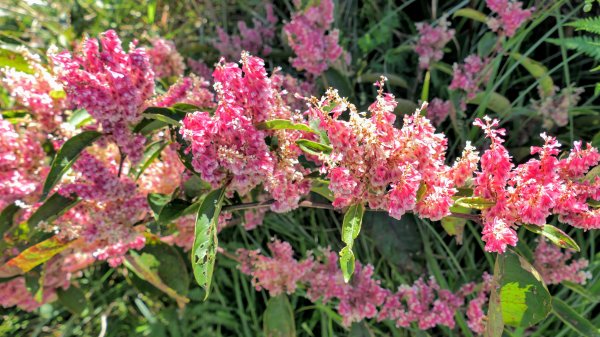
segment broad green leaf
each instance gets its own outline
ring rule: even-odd
[[[329,181],[317,178],[312,180],[311,189],[311,191],[318,194],[322,196],[330,201],[334,201],[334,196],[330,189],[329,188]]]
[[[499,297],[501,305],[503,322],[507,325],[518,327],[529,327],[545,319],[552,309],[552,299],[540,275],[530,263],[524,258],[511,251],[508,251],[503,254],[498,256],[497,263],[499,263]]]
[[[160,265],[159,261],[155,256],[148,254],[141,254],[131,249],[126,257],[125,255],[124,265],[142,279],[148,282],[175,300],[180,308],[184,307],[185,303],[189,302],[189,299],[177,293],[177,291],[165,284],[157,272]]]
[[[491,207],[496,203],[492,201],[484,198],[478,197],[463,197],[456,200],[453,205],[471,209],[483,210]]]
[[[42,199],[45,199],[48,194],[52,189],[56,185],[77,159],[82,151],[103,135],[99,132],[93,131],[85,131],[71,138],[64,143],[57,153],[53,161],[49,172],[43,187]]]
[[[256,128],[260,130],[298,130],[313,133],[317,133],[312,129],[308,125],[299,123],[295,123],[291,121],[282,119],[271,120],[262,122],[256,125]]]
[[[600,176],[600,165],[598,165],[589,170],[587,174],[585,176],[585,180],[592,182],[596,177]]]
[[[510,101],[505,97],[495,92],[491,92],[489,97],[487,101],[487,108],[501,116],[506,115],[510,112],[512,105]],[[466,103],[477,105],[481,105],[484,101],[486,96],[486,92],[482,92],[478,94],[472,99]]]
[[[78,109],[73,112],[69,117],[67,121],[68,123],[69,124],[75,128],[79,128],[87,123],[93,119],[89,113],[84,109]]]
[[[27,222],[27,223],[30,228],[34,228],[41,222],[51,222],[63,214],[69,209],[77,204],[79,200],[75,198],[64,197],[58,193],[54,193],[31,215]]]
[[[543,236],[550,240],[554,244],[559,247],[564,248],[569,248],[579,252],[580,248],[573,238],[567,235],[565,232],[554,226],[547,224],[540,226],[528,224],[524,224],[525,228],[530,231]]]
[[[413,101],[401,98],[396,98],[397,105],[394,111],[395,114],[398,115],[407,114],[411,114],[415,112],[415,111],[418,107]]]
[[[345,214],[342,227],[342,241],[348,246],[352,249],[354,241],[358,236],[360,232],[363,217],[365,210],[364,204],[356,204],[349,207]]]
[[[13,203],[5,207],[0,214],[0,241],[1,241],[4,234],[13,224],[14,216],[21,208]]]
[[[225,187],[211,192],[204,197],[198,210],[195,227],[195,237],[192,249],[192,263],[194,276],[197,282],[205,291],[205,300],[208,298],[214,269],[218,244],[217,231],[217,227],[218,219],[224,199],[225,191]]]
[[[488,304],[487,322],[485,332],[485,337],[502,337],[504,327],[504,323],[502,315],[502,308],[500,298],[498,291],[500,288],[500,284],[504,271],[504,265],[500,263],[500,259],[504,259],[503,255],[497,254],[494,269],[494,273],[492,281],[490,297]]]
[[[149,193],[147,196],[147,201],[153,213],[155,219],[158,219],[158,214],[159,216],[160,212],[165,205],[171,201],[171,196],[169,195],[157,193]]]
[[[72,313],[76,315],[82,314],[85,309],[89,307],[89,303],[87,300],[83,291],[77,287],[72,285],[67,289],[58,288],[56,292],[57,293],[58,301],[64,306]]]
[[[478,44],[477,42],[477,47],[478,55],[483,58],[490,54],[491,51],[494,47],[497,42],[497,34],[493,32],[487,32],[480,38]]]
[[[412,214],[405,214],[400,220],[393,218],[385,212],[371,211],[367,211],[364,216],[361,230],[376,242],[375,249],[388,261],[393,265],[401,268],[400,272],[409,271],[413,271],[418,267],[410,257],[422,251],[422,240],[418,230],[418,226]]]
[[[34,245],[26,249],[0,267],[0,278],[12,277],[12,276],[24,274],[37,266],[45,262],[68,247],[72,241],[70,242],[65,242],[60,240],[55,236]]]
[[[292,337],[296,336],[295,322],[293,310],[286,294],[282,294],[270,298],[263,316],[263,332],[265,337]]]
[[[153,131],[171,125],[169,124],[156,119],[144,118],[133,128],[133,132],[135,133],[139,133],[143,135],[147,135],[151,133]]]
[[[196,106],[191,104],[185,103],[175,103],[171,108],[176,110],[180,112],[189,113],[198,111],[202,110],[201,107]]]
[[[158,120],[167,124],[178,126],[180,125],[180,121],[184,119],[186,114],[183,110],[173,109],[175,108],[159,107],[148,107],[142,114],[145,118]]]
[[[442,226],[447,233],[452,236],[455,236],[457,244],[462,244],[463,238],[464,227],[466,223],[467,219],[452,216],[448,216],[441,219]],[[470,209],[464,207],[458,206],[454,206],[450,208],[451,212],[455,213],[468,214],[470,213]]]
[[[363,322],[354,322],[351,326],[351,328],[348,336],[351,337],[375,337],[375,335],[369,326],[365,321],[361,321]]]
[[[349,282],[350,278],[351,278],[355,268],[355,258],[352,249],[346,245],[339,253],[340,257],[340,265],[343,275],[345,282]]]
[[[9,49],[13,48],[3,47],[5,46],[0,46],[0,68],[8,67],[13,68],[18,71],[24,72],[30,74],[34,71],[30,68],[28,63],[24,56],[18,52]]]
[[[186,296],[188,293],[190,281],[185,261],[178,251],[174,247],[164,243],[154,236],[153,238],[147,240],[146,246],[139,252],[142,261],[149,261],[148,265],[152,271],[157,274],[164,284],[176,291],[179,295]]]
[[[561,300],[557,298],[552,298],[552,310],[555,315],[564,323],[572,329],[576,331],[579,336],[594,337],[600,337],[600,329],[594,326],[590,321],[583,317],[579,314],[571,307],[567,304]]]
[[[309,154],[317,155],[324,154],[330,154],[332,151],[332,147],[324,144],[309,140],[304,139],[300,139],[296,141],[296,143],[300,148],[303,151]]]
[[[522,55],[521,53],[514,52],[509,55],[522,65],[534,78],[538,80],[542,89],[543,93],[547,96],[552,95],[554,88],[554,84],[552,79],[549,75],[548,69],[540,63]]]
[[[187,209],[193,205],[189,202],[181,199],[175,199],[165,204],[160,211],[157,219],[157,223],[161,226],[166,225],[170,223],[179,217],[184,214]]]
[[[453,17],[463,17],[471,19],[478,22],[487,23],[487,16],[483,13],[474,9],[470,8],[464,8],[457,10],[453,15]]]
[[[156,141],[156,142],[149,144],[144,151],[142,159],[139,165],[132,170],[132,174],[133,174],[136,181],[150,165],[158,158],[162,151],[168,144],[163,141]]]

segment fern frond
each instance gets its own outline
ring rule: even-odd
[[[591,57],[597,61],[600,61],[600,37],[594,37],[581,36],[577,37],[568,38],[560,39],[548,39],[547,41],[554,44],[558,45],[562,45],[569,49],[576,50],[585,54]]]
[[[577,29],[577,30],[581,30],[593,33],[598,34],[600,35],[600,16],[597,17],[587,18],[586,18],[574,21],[566,24],[567,26],[571,26]]]

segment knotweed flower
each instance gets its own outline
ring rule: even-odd
[[[151,38],[152,47],[147,50],[148,57],[149,57],[154,74],[157,79],[174,76],[178,77],[184,74],[185,66],[183,58],[178,52],[173,41],[160,38]]]
[[[421,22],[416,24],[419,36],[419,37],[415,46],[415,51],[419,56],[419,67],[422,69],[428,69],[432,63],[436,62],[442,59],[443,55],[443,48],[454,36],[455,32],[453,29],[449,29],[449,25],[446,19],[442,18],[435,27],[427,23]]]
[[[495,13],[497,17],[489,18],[488,21],[488,25],[494,32],[501,31],[508,37],[512,37],[520,26],[531,17],[534,8],[522,9],[523,3],[515,0],[486,0],[487,7]]]

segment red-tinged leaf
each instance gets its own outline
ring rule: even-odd
[[[55,236],[50,238],[28,248],[12,259],[10,260],[0,267],[0,278],[4,278],[22,274],[27,272],[39,265],[45,262],[68,247],[73,241],[67,242],[61,241]]]

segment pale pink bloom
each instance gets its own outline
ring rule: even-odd
[[[73,55],[66,51],[50,56],[55,64],[59,80],[63,82],[68,100],[78,107],[86,109],[102,128],[103,132],[120,147],[121,151],[128,156],[133,163],[141,159],[145,140],[143,136],[133,134],[130,127],[138,123],[142,118],[142,109],[144,102],[154,94],[154,73],[147,55],[144,49],[136,48],[133,42],[130,47],[129,54],[122,49],[121,42],[114,30],[108,30],[100,36],[101,51],[98,40],[94,39],[87,39],[84,44],[82,53]]]
[[[450,113],[454,109],[451,101],[444,101],[438,98],[433,98],[429,104],[426,111],[427,117],[434,125],[439,126],[447,117]]]
[[[179,54],[173,41],[160,38],[151,38],[152,47],[147,50],[147,53],[149,57],[154,74],[157,79],[174,76],[178,77],[184,74],[185,66],[183,57]]]
[[[534,8],[522,9],[523,3],[515,0],[486,0],[486,4],[497,16],[488,19],[488,26],[495,32],[502,30],[507,37],[512,37],[520,26],[531,17]]]
[[[213,41],[213,45],[219,52],[221,56],[229,60],[239,58],[244,50],[250,54],[257,55],[267,56],[271,53],[272,49],[271,45],[275,36],[275,25],[278,21],[273,11],[273,6],[270,2],[265,5],[266,15],[266,22],[257,19],[253,19],[253,27],[251,28],[243,21],[237,21],[238,35],[230,35],[220,27],[217,27],[218,40]]]
[[[415,46],[415,51],[419,56],[419,67],[422,69],[428,69],[432,63],[436,62],[442,59],[443,55],[443,47],[453,38],[455,33],[454,29],[449,29],[449,25],[446,19],[442,18],[438,23],[438,25],[434,27],[427,23],[421,22],[416,24],[419,36],[419,37]]]
[[[563,251],[557,246],[547,243],[545,239],[540,239],[537,247],[534,253],[534,265],[536,269],[540,273],[547,284],[557,284],[565,281],[569,281],[574,283],[585,284],[587,279],[590,279],[592,276],[590,272],[585,270],[590,262],[585,259],[571,260],[573,253],[568,250]]]
[[[532,101],[532,107],[543,119],[543,124],[544,128],[549,129],[555,125],[559,127],[566,126],[569,121],[569,109],[577,105],[580,99],[580,95],[584,92],[584,88],[577,88],[567,87],[558,92],[558,87],[553,87],[551,94],[545,94],[541,87],[539,87],[540,99],[539,101]]]
[[[334,5],[332,0],[322,0],[315,6],[311,6],[303,10],[299,10],[299,4],[296,5],[298,11],[292,14],[292,20],[284,25],[283,29],[287,36],[288,42],[290,46],[296,55],[292,60],[292,65],[298,70],[304,70],[313,75],[317,76],[327,70],[330,62],[337,60],[343,53],[343,49],[338,45],[339,31],[336,29],[332,29]]]
[[[210,87],[209,82],[193,74],[188,77],[181,77],[176,83],[171,86],[165,94],[156,97],[146,103],[147,106],[169,107],[177,103],[183,103],[193,105],[202,108],[214,108],[216,105],[214,101],[214,93],[208,88]]]
[[[451,90],[455,90],[459,89],[465,91],[468,99],[473,99],[477,93],[481,91],[481,86],[489,75],[489,72],[484,71],[489,61],[488,59],[483,59],[475,54],[473,54],[466,57],[463,64],[454,63],[453,68],[453,78],[449,87]]]
[[[205,80],[209,81],[213,78],[212,77],[213,70],[202,60],[187,59],[187,65],[193,74],[197,75]]]
[[[0,84],[5,87],[18,104],[26,108],[32,113],[33,117],[42,127],[47,132],[53,131],[63,121],[63,112],[67,105],[63,90],[61,85],[47,67],[43,65],[39,55],[34,55],[23,48],[18,51],[25,57],[32,72],[31,74],[15,70],[14,68],[8,68],[0,69],[0,74],[4,77],[0,80]]]

